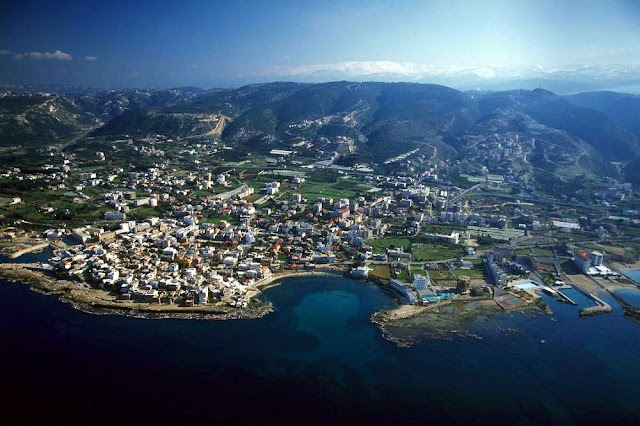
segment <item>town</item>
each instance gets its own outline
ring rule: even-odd
[[[440,160],[416,150],[392,159],[394,173],[375,173],[377,165],[355,164],[352,168],[335,164],[340,155],[335,151],[319,162],[292,150],[273,149],[267,156],[251,156],[239,161],[212,159],[212,153],[227,154],[232,150],[214,141],[175,141],[162,135],[136,140],[93,140],[70,152],[49,148],[42,151],[47,162],[29,171],[10,166],[2,175],[3,182],[15,182],[31,189],[25,196],[6,199],[2,208],[5,225],[3,236],[9,248],[27,240],[32,248],[50,244],[56,249],[45,267],[61,279],[82,282],[122,303],[183,307],[209,305],[248,308],[263,286],[285,275],[316,272],[346,274],[356,278],[365,278],[388,287],[402,304],[427,305],[455,300],[492,299],[503,309],[517,308],[539,301],[538,289],[572,302],[561,290],[576,287],[594,300],[599,310],[589,309],[584,314],[608,311],[595,294],[611,286],[632,285],[615,267],[636,258],[622,247],[640,247],[634,237],[640,224],[632,185],[610,180],[592,194],[599,202],[583,207],[576,198],[556,198],[533,193],[534,174],[526,158],[537,143],[534,138],[513,134],[476,139],[471,160]],[[122,162],[123,151],[138,159],[135,164]],[[480,169],[470,164],[500,164]],[[614,261],[605,266],[603,251]]]

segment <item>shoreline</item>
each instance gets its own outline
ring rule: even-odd
[[[427,339],[445,341],[452,341],[456,338],[473,338],[479,340],[483,340],[483,333],[478,329],[478,325],[469,327],[477,320],[488,319],[497,315],[513,315],[517,313],[527,316],[538,315],[551,315],[552,313],[546,304],[541,304],[539,300],[518,308],[506,311],[497,304],[494,299],[482,299],[474,301],[447,301],[425,306],[408,306],[404,305],[374,313],[371,317],[371,322],[377,325],[383,337],[401,348],[407,348],[422,340]],[[519,331],[513,328],[494,325],[489,328],[506,335],[518,335]]]
[[[181,306],[119,300],[109,293],[92,288],[86,282],[59,280],[48,274],[35,263],[22,264],[8,263],[1,263],[0,268],[0,277],[5,280],[21,284],[28,285],[30,290],[41,294],[57,296],[61,302],[69,304],[75,309],[87,313],[99,315],[120,315],[133,318],[156,319],[196,319],[219,320],[244,319],[255,319],[263,317],[273,311],[272,303],[265,302],[255,302],[258,304],[245,308],[235,308],[226,306],[206,305]]]
[[[355,279],[349,276],[342,270],[324,268],[320,270],[309,270],[290,272],[283,272],[275,273],[268,277],[260,280],[255,283],[254,286],[260,293],[270,288],[280,285],[280,281],[286,278],[290,278],[314,276],[340,276],[352,279]]]
[[[52,244],[48,242],[35,245],[26,247],[11,253],[7,257],[11,259],[16,259],[21,256],[27,254],[34,253],[38,253],[43,251]]]
[[[191,319],[214,320],[255,319],[261,318],[274,311],[272,303],[254,299],[268,289],[278,286],[285,278],[296,278],[326,276],[340,276],[356,280],[343,269],[331,268],[319,268],[315,270],[289,271],[280,272],[258,281],[249,291],[253,302],[248,308],[237,308],[224,305],[196,305],[190,306],[168,305],[117,299],[114,295],[94,288],[84,281],[75,281],[58,279],[50,274],[37,263],[0,263],[0,278],[12,282],[28,285],[30,290],[41,294],[58,296],[59,301],[70,305],[76,310],[95,315],[119,315],[127,317],[145,319]]]
[[[640,270],[640,260],[630,263],[611,262],[611,266],[614,268],[623,273],[626,272],[636,270]]]
[[[46,295],[56,295],[61,302],[69,304],[75,309],[85,313],[97,315],[117,315],[140,319],[232,320],[262,318],[275,310],[271,302],[254,299],[263,292],[279,285],[287,278],[338,276],[360,281],[364,281],[377,286],[392,300],[397,300],[379,280],[366,278],[363,280],[350,276],[346,270],[334,268],[319,268],[315,270],[289,271],[282,271],[259,281],[253,286],[250,305],[246,308],[238,308],[225,305],[195,305],[191,306],[167,305],[118,299],[116,295],[90,287],[88,283],[80,281],[59,280],[35,263],[20,264],[3,262],[0,266],[0,277],[8,281],[28,285],[30,290]],[[379,330],[383,338],[399,347],[410,347],[424,332],[433,334],[432,338],[451,340],[451,334],[460,336],[477,337],[461,330],[472,317],[501,312],[494,300],[482,299],[471,304],[465,303],[460,304],[450,301],[423,306],[401,304],[373,313],[368,320]],[[417,327],[416,331],[421,330],[414,338],[398,337],[390,330],[407,321],[417,321],[421,323],[432,317],[437,319],[439,324],[435,326],[425,323]],[[467,310],[471,306],[483,306],[480,310],[473,309]]]

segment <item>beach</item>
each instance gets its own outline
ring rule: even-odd
[[[257,290],[263,291],[274,286],[279,285],[279,281],[285,278],[290,278],[310,276],[329,276],[333,275],[344,276],[344,270],[331,268],[319,268],[312,270],[287,270],[274,273],[271,275],[257,281],[254,286]]]
[[[630,270],[640,270],[640,260],[631,263],[627,263],[613,262],[611,264],[613,268],[619,270],[620,272],[624,272]]]

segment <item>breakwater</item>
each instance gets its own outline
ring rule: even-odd
[[[579,315],[582,316],[590,316],[608,313],[612,312],[613,308],[607,303],[598,297],[588,292],[588,296],[598,304],[595,306],[587,307],[580,310]]]
[[[623,315],[628,318],[632,319],[636,321],[640,321],[640,308],[634,306],[629,303],[625,300],[619,295],[611,291],[609,292],[616,301],[622,306],[623,310]]]

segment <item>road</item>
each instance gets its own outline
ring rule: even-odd
[[[58,145],[54,145],[54,147],[56,147],[61,151],[75,144],[86,137],[87,135],[93,131],[101,126],[102,126],[102,122],[101,124],[97,124],[93,126],[84,132],[63,143]]]
[[[477,189],[484,185],[484,183],[479,183],[465,190],[453,198],[448,202],[448,206],[453,205],[454,205],[463,198],[469,193],[472,192]]]

